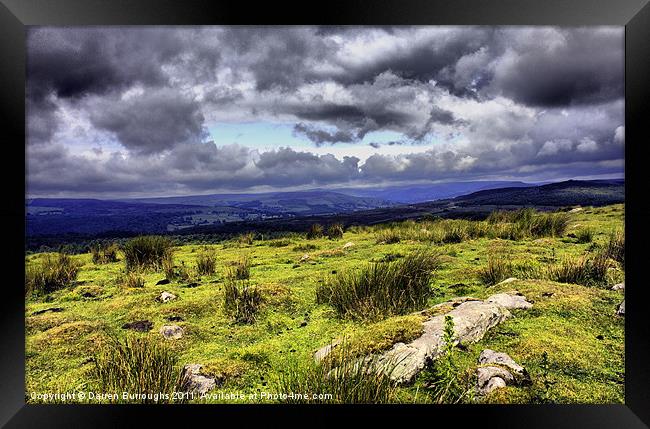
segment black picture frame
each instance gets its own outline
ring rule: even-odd
[[[431,425],[440,425],[444,420],[466,423],[470,419],[477,424],[500,427],[557,428],[595,427],[610,428],[640,428],[650,425],[649,321],[643,297],[648,287],[643,281],[643,268],[648,259],[644,247],[650,242],[647,224],[650,219],[643,145],[650,144],[650,133],[645,114],[650,100],[650,0],[453,0],[365,0],[290,3],[268,2],[257,4],[232,0],[212,2],[193,0],[0,0],[0,116],[3,120],[3,201],[0,205],[0,217],[7,240],[0,247],[3,283],[0,295],[0,339],[2,346],[0,353],[0,423],[9,427],[118,427],[135,425],[135,418],[161,418],[166,423],[204,419],[210,424],[225,424],[233,418],[248,427],[251,416],[261,420],[265,426],[286,425],[289,419],[311,426],[338,425],[338,420],[353,414],[382,422],[394,416],[404,424],[418,424],[415,419],[423,419]],[[137,25],[142,24],[185,25],[208,24],[323,24],[546,25],[576,26],[587,25],[625,25],[626,193],[626,241],[628,248],[626,266],[626,347],[625,405],[425,406],[338,406],[320,407],[228,405],[220,406],[170,406],[26,405],[24,387],[24,297],[21,284],[24,274],[25,184],[20,178],[25,166],[25,27],[32,25]]]

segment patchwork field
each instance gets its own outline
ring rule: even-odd
[[[323,402],[376,401],[413,403],[456,402],[519,403],[624,403],[624,317],[616,314],[625,292],[610,288],[624,281],[624,262],[607,250],[624,226],[624,206],[620,204],[596,208],[587,207],[562,213],[567,225],[526,233],[509,229],[516,221],[494,217],[492,221],[427,220],[369,227],[348,227],[339,238],[293,234],[271,240],[254,235],[210,245],[196,244],[173,247],[171,275],[152,267],[126,272],[126,255],[120,248],[115,262],[97,263],[91,253],[70,256],[79,269],[76,278],[54,291],[30,291],[26,296],[26,401],[45,401],[32,393],[104,392],[110,384],[120,395],[119,381],[106,382],[98,372],[99,363],[118,359],[114,342],[147,338],[147,344],[163,347],[173,384],[186,364],[201,364],[201,373],[215,382],[209,397],[195,397],[188,402],[282,402],[303,400],[276,396],[296,388],[334,395]],[[463,343],[446,354],[419,373],[412,384],[378,386],[381,396],[347,395],[314,362],[314,352],[329,344],[343,342],[354,359],[383,353],[399,342],[408,343],[423,334],[422,322],[442,311],[420,312],[458,297],[471,297],[482,300],[498,293],[519,291],[533,308],[509,310],[512,316],[488,330],[480,341]],[[363,301],[369,311],[343,314],[334,305],[337,298],[322,292],[333,285],[350,287],[350,278],[377,264],[389,267],[423,252],[434,260],[423,302],[374,313],[377,301]],[[479,355],[486,349],[507,354],[527,371],[526,382],[514,383],[480,396],[475,390]],[[210,254],[217,260],[214,274],[198,275],[197,260]],[[35,253],[26,256],[27,270],[39,271],[49,254]],[[162,326],[180,326],[179,338],[163,338]],[[236,268],[248,265],[241,258],[248,259],[249,279],[234,280]],[[255,291],[249,303],[246,295],[225,304],[227,294]],[[98,402],[87,397],[63,400],[63,402]],[[176,296],[165,303],[159,299],[164,291]],[[453,388],[440,390],[440,382],[447,380]]]

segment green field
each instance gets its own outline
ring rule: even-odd
[[[220,385],[213,391],[246,395],[262,392],[277,393],[279,376],[289,368],[313,365],[313,352],[337,338],[350,338],[360,349],[377,352],[416,335],[421,316],[398,315],[373,321],[342,319],[329,304],[316,304],[316,289],[345,270],[357,270],[373,261],[398,260],[418,249],[439,252],[441,265],[435,272],[430,286],[432,293],[425,308],[461,295],[483,299],[498,292],[516,289],[534,304],[531,310],[514,310],[512,317],[488,332],[480,342],[457,349],[455,356],[459,374],[474,374],[479,353],[486,348],[506,353],[529,371],[532,383],[526,386],[502,388],[485,397],[468,399],[475,402],[526,403],[543,401],[561,403],[624,403],[624,318],[615,314],[624,294],[609,288],[624,279],[623,265],[612,262],[605,283],[584,285],[553,282],[544,273],[545,267],[593,253],[606,244],[612,232],[624,229],[624,207],[620,204],[568,213],[570,221],[562,236],[525,237],[514,240],[488,237],[462,238],[445,243],[426,239],[428,225],[410,222],[391,226],[349,227],[340,239],[319,238],[308,240],[304,235],[288,234],[286,238],[271,240],[256,239],[249,245],[233,239],[216,245],[193,244],[174,247],[174,263],[191,271],[192,279],[156,285],[166,275],[161,271],[143,271],[144,288],[125,288],[119,280],[125,273],[124,255],[119,251],[117,263],[94,264],[90,253],[73,256],[81,265],[76,281],[61,290],[26,297],[26,401],[39,402],[30,397],[32,392],[45,393],[98,391],[97,382],[92,376],[93,358],[114,337],[150,337],[165,344],[178,359],[177,365],[201,364],[219,377]],[[251,260],[250,283],[262,291],[263,303],[254,323],[236,323],[223,307],[226,271],[244,255]],[[504,285],[485,286],[478,275],[491,258],[499,257],[515,265],[518,280]],[[435,401],[426,384],[427,370],[411,385],[398,387],[394,402],[430,402]],[[207,247],[215,251],[218,269],[214,275],[200,276],[193,273],[198,255]],[[183,338],[165,341],[159,332],[162,325],[177,324],[185,330]],[[380,239],[387,228],[423,233],[402,235],[399,242],[383,244]],[[121,328],[126,323],[146,320],[154,324],[150,332],[140,333]],[[27,266],[38,266],[46,255],[33,253],[25,258]],[[163,304],[155,299],[165,290],[179,298]],[[577,233],[588,229],[594,233],[590,240],[578,240]],[[56,306],[62,311],[33,314]],[[278,399],[258,399],[249,401],[284,402]],[[170,322],[173,316],[183,320]]]

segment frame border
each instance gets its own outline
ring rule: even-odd
[[[312,14],[290,3],[268,2],[254,6],[229,0],[212,3],[202,0],[111,0],[0,0],[0,48],[3,60],[0,64],[0,116],[6,120],[5,131],[10,168],[1,169],[7,202],[0,207],[0,220],[11,235],[10,245],[0,246],[0,261],[11,270],[11,282],[6,282],[0,319],[5,334],[0,341],[4,351],[0,356],[2,399],[0,403],[0,424],[10,427],[55,426],[86,426],[103,427],[132,426],[135,418],[164,418],[166,423],[177,421],[187,424],[189,418],[236,418],[246,424],[247,415],[265,419],[266,426],[272,420],[303,419],[311,425],[337,424],[333,420],[313,418],[317,417],[357,415],[385,421],[392,416],[426,418],[430,420],[473,421],[506,427],[554,428],[593,427],[647,427],[650,423],[650,376],[647,365],[650,343],[645,327],[649,326],[648,313],[643,307],[643,245],[649,242],[650,203],[644,196],[645,163],[640,145],[650,141],[650,131],[644,122],[650,99],[650,43],[650,0],[548,0],[543,2],[532,0],[377,0],[373,2],[360,0],[336,0],[314,6]],[[288,405],[171,406],[165,408],[141,405],[117,406],[87,405],[25,405],[24,297],[18,284],[24,277],[25,181],[17,182],[16,177],[25,173],[25,152],[19,146],[25,142],[25,27],[33,25],[139,25],[270,24],[490,25],[625,25],[625,100],[627,141],[636,143],[626,146],[626,242],[629,249],[626,276],[633,287],[627,291],[625,405],[577,405],[441,406],[433,408],[412,405],[299,407]]]

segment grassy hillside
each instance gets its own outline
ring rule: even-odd
[[[398,341],[407,342],[419,335],[423,315],[406,313],[366,320],[340,317],[329,303],[316,304],[317,288],[349,270],[357,272],[371,262],[404,260],[410,253],[424,250],[438,253],[439,267],[432,276],[431,293],[421,310],[459,296],[485,298],[497,292],[518,290],[535,304],[530,311],[513,310],[513,317],[490,331],[480,342],[457,349],[455,356],[456,371],[471,382],[480,352],[486,348],[506,353],[530,372],[530,385],[500,389],[484,398],[470,397],[464,401],[493,402],[623,403],[624,399],[624,319],[615,314],[623,293],[609,289],[625,278],[623,265],[610,259],[604,276],[589,274],[583,284],[558,283],[558,267],[598,253],[609,241],[611,232],[623,230],[624,208],[619,204],[568,213],[568,226],[556,237],[552,233],[498,238],[505,221],[427,221],[348,228],[341,238],[306,238],[304,234],[288,234],[285,238],[266,240],[244,237],[213,245],[184,245],[173,248],[176,279],[167,284],[155,285],[166,277],[163,269],[147,268],[137,274],[144,280],[144,287],[128,287],[124,253],[120,250],[115,261],[96,265],[90,253],[70,257],[80,265],[77,277],[62,288],[46,294],[29,294],[26,299],[26,397],[29,402],[40,401],[29,397],[30,392],[100,391],[98,381],[93,375],[94,358],[115,339],[147,337],[164,344],[177,360],[176,369],[186,364],[200,364],[219,381],[215,392],[247,394],[280,392],[286,373],[301,374],[313,367],[313,351],[345,336],[359,354],[381,351]],[[236,322],[224,304],[229,273],[244,256],[250,261],[250,283],[261,295],[262,303],[252,323]],[[430,371],[423,371],[413,385],[396,388],[390,402],[436,402],[436,397],[429,385]],[[208,248],[216,254],[216,273],[198,276],[196,262]],[[183,327],[185,336],[176,340],[163,340],[158,329],[171,323]],[[486,267],[502,267],[495,280],[513,276],[520,279],[507,284],[488,285]],[[124,329],[123,325],[138,321],[152,321],[152,329],[145,333]],[[46,262],[47,254],[34,254],[26,257],[27,269],[36,269]],[[156,300],[162,292],[171,292],[179,298],[163,303]],[[281,399],[247,399],[243,402],[285,402]],[[241,400],[213,399],[207,402],[237,402]]]

